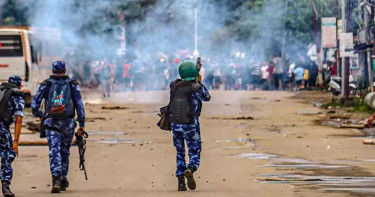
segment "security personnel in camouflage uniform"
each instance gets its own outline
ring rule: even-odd
[[[40,86],[32,102],[32,111],[35,117],[44,118],[43,125],[46,131],[46,135],[49,146],[50,170],[52,175],[53,183],[51,193],[60,193],[60,191],[66,191],[69,185],[67,178],[68,173],[70,149],[75,129],[77,125],[74,119],[75,114],[73,111],[73,116],[69,118],[59,119],[52,118],[47,114],[43,113],[40,108],[42,101],[47,101],[49,96],[49,91],[51,84],[47,79]],[[83,102],[78,82],[72,80],[71,84],[71,96],[74,106],[74,111],[76,111],[78,115],[78,119],[80,130],[84,130],[85,114]],[[58,80],[66,80],[70,78],[65,75],[66,68],[64,61],[57,61],[52,64],[52,74],[49,79]]]
[[[21,131],[23,114],[25,102],[22,95],[20,88],[22,80],[19,76],[12,76],[8,79],[8,83],[2,83],[0,86],[0,143],[1,165],[1,169],[0,178],[2,182],[2,192],[5,197],[13,197],[15,196],[11,191],[9,186],[11,182],[13,175],[13,170],[11,165],[15,158],[18,153],[18,142]],[[10,134],[10,125],[15,121],[15,139],[13,143],[11,132]]]
[[[178,179],[178,191],[186,191],[185,176],[187,180],[189,189],[193,190],[197,187],[192,174],[197,171],[200,164],[201,140],[199,118],[202,105],[202,101],[209,101],[211,97],[206,87],[201,83],[201,79],[198,68],[194,62],[190,61],[184,61],[179,66],[179,73],[181,78],[171,83],[170,103],[169,107],[171,126],[173,133],[173,137],[174,145],[177,151],[177,168],[176,175]],[[185,140],[188,148],[189,160],[187,166],[185,160]]]

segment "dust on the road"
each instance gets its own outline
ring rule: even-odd
[[[341,136],[358,134],[356,130],[342,130],[315,124],[314,121],[326,114],[315,113],[303,114],[297,112],[313,112],[320,111],[309,102],[296,102],[296,98],[291,98],[295,93],[281,92],[247,92],[213,91],[212,102],[205,104],[201,120],[203,148],[201,167],[197,173],[197,191],[178,195],[201,196],[322,196],[346,196],[375,194],[373,182],[375,169],[372,155],[373,147],[364,145],[359,139]],[[78,152],[74,146],[72,149],[69,178],[71,183],[70,190],[63,196],[176,196],[177,181],[174,175],[175,169],[175,153],[170,132],[160,131],[156,125],[158,118],[156,111],[168,101],[168,92],[137,92],[114,94],[111,98],[99,99],[100,95],[86,95],[88,117],[93,119],[87,125],[87,131],[91,132],[88,144],[86,159],[89,180],[85,181],[83,175],[78,168]],[[20,156],[14,163],[15,174],[14,189],[18,196],[50,196],[49,190],[50,180],[48,160],[48,147],[20,147]],[[21,136],[21,140],[38,139],[38,134]],[[121,109],[102,109],[102,106],[117,106]],[[213,118],[211,117],[231,117],[229,118]]]

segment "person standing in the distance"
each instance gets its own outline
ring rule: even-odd
[[[31,107],[34,116],[44,119],[43,125],[45,129],[49,147],[50,168],[53,183],[51,193],[60,193],[60,191],[66,191],[69,185],[67,178],[69,163],[70,149],[75,129],[77,125],[74,119],[76,111],[77,112],[79,125],[81,131],[84,131],[85,115],[84,107],[78,82],[65,75],[66,69],[64,61],[57,61],[52,64],[52,74],[49,79],[44,81],[39,88],[33,100]],[[39,109],[43,99],[45,102],[45,106],[44,113]]]
[[[18,143],[21,132],[23,115],[25,102],[22,96],[22,93],[20,89],[22,80],[19,76],[12,76],[8,79],[8,83],[2,83],[0,86],[0,144],[1,164],[1,168],[0,177],[2,184],[2,192],[5,197],[14,197],[15,195],[11,192],[10,187],[11,182],[13,175],[13,170],[11,165],[15,158],[18,154]],[[10,126],[15,120],[15,138],[13,142],[12,137],[10,131]]]
[[[211,97],[206,87],[201,82],[202,78],[199,74],[198,66],[192,61],[183,61],[179,66],[179,74],[182,79],[178,79],[171,83],[170,88],[171,88],[170,95],[170,103],[169,107],[171,126],[173,133],[173,137],[174,145],[177,151],[177,156],[176,160],[177,166],[176,175],[178,179],[178,191],[187,191],[185,180],[186,177],[189,189],[195,190],[196,186],[196,183],[192,174],[197,171],[200,164],[201,140],[199,118],[202,107],[202,101],[209,101]],[[188,148],[189,160],[187,166],[185,159],[185,140]]]

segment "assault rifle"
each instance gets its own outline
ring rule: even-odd
[[[198,83],[201,83],[202,77],[200,73],[199,73],[201,69],[202,65],[201,61],[201,57],[198,57],[197,59],[196,66],[199,74],[198,75]]]
[[[196,64],[198,71],[200,71],[202,66],[201,59],[201,57],[198,57],[197,60]]]
[[[79,168],[81,171],[84,171],[85,179],[88,180],[87,175],[87,174],[85,166],[85,157],[84,157],[86,149],[86,139],[88,138],[88,134],[83,129],[79,129],[75,134],[77,146],[78,146],[79,155],[80,159]]]
[[[41,119],[40,128],[40,138],[46,138],[46,129],[44,125],[44,122],[46,118],[46,116],[45,116]]]

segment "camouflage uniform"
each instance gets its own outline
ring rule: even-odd
[[[63,180],[67,176],[68,172],[69,162],[70,149],[72,140],[74,135],[74,131],[77,125],[75,122],[74,118],[61,119],[61,120],[50,118],[46,118],[43,124],[46,129],[46,133],[49,146],[50,169],[53,176],[62,176]],[[80,89],[78,84],[72,83],[72,98],[74,103],[75,111],[77,112],[79,125],[80,127],[84,127],[85,114],[83,102],[81,95]],[[48,95],[49,93],[47,85],[42,84],[39,88],[37,93],[34,98],[31,106],[34,116],[41,118],[45,115],[39,109],[43,100],[45,101],[48,100]]]
[[[10,132],[10,125],[12,122],[8,124],[0,120],[0,143],[1,169],[0,178],[2,181],[6,181],[10,182],[13,176],[13,170],[11,166],[11,165],[15,158],[16,154],[12,147],[13,147],[13,141],[12,136]],[[15,116],[19,116],[23,117],[23,113],[25,104],[25,102],[21,95],[12,95],[8,101],[8,110],[13,117]]]
[[[201,142],[200,129],[199,118],[195,116],[194,120],[194,124],[178,124],[172,123],[171,125],[173,133],[173,137],[174,145],[177,151],[177,155],[176,162],[177,166],[176,175],[177,177],[183,175],[188,166],[193,168],[194,171],[197,171],[200,164]],[[199,104],[203,101],[210,101],[211,97],[206,87],[202,85],[203,86],[189,96],[193,97],[192,98],[192,102],[194,107],[194,112],[197,112],[199,108]],[[186,166],[185,157],[185,140],[188,148],[189,162]]]

